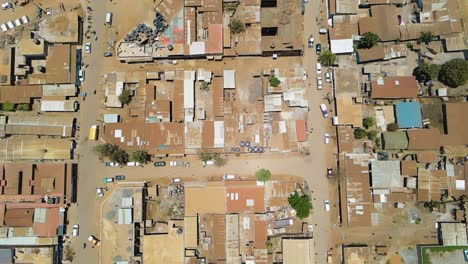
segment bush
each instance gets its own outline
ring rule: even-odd
[[[381,139],[380,138],[376,138],[375,140],[375,144],[377,148],[380,148],[381,146]]]
[[[109,156],[111,157],[109,157],[112,162],[116,162],[120,164],[126,164],[129,160],[129,155],[123,150],[119,148],[118,148]]]
[[[1,105],[3,111],[14,111],[15,109],[15,104],[8,102],[6,102]]]
[[[243,22],[239,19],[234,18],[233,20],[232,18],[230,25],[229,24],[232,33],[236,34],[245,31],[245,27]]]
[[[362,138],[366,137],[367,133],[364,129],[358,128],[353,131],[353,132],[355,139],[364,139]]]
[[[146,151],[140,150],[133,152],[130,156],[130,160],[133,161],[137,162],[141,164],[146,164],[149,160],[149,156]]]
[[[268,181],[271,177],[271,172],[268,170],[262,168],[256,172],[256,177],[257,181],[261,181],[264,182]]]
[[[334,64],[336,60],[336,55],[334,54],[329,50],[323,50],[320,54],[318,59],[320,63],[326,66],[330,66]]]
[[[394,132],[400,129],[399,128],[399,127],[397,123],[391,123],[387,125],[387,130],[390,132]]]
[[[297,214],[295,215],[301,219],[307,218],[309,215],[312,208],[312,204],[311,203],[310,198],[308,195],[304,195],[300,196],[298,192],[296,191],[288,197],[288,201],[291,207],[295,210]]]
[[[276,87],[280,85],[279,84],[282,82],[279,79],[274,76],[272,76],[271,78],[270,76],[269,82],[270,86]]]
[[[452,59],[441,66],[438,77],[440,81],[447,85],[451,87],[456,87],[464,84],[468,78],[468,62],[463,59]]]
[[[131,100],[131,94],[129,90],[125,89],[124,89],[121,94],[121,95],[118,96],[118,100],[123,104],[128,104]]]
[[[378,132],[374,130],[370,131],[367,132],[367,137],[369,140],[373,140],[377,139]]]
[[[102,144],[94,146],[93,150],[99,157],[101,159],[105,157],[110,157],[114,151],[115,152],[118,148],[119,147],[115,145],[110,143],[104,143],[106,144]]]
[[[367,129],[368,129],[373,126],[374,126],[375,122],[373,118],[371,117],[365,117],[367,118],[363,119],[363,126]]]
[[[30,109],[30,105],[28,104],[20,104],[16,106],[17,111],[18,110],[25,111],[29,111]]]
[[[374,46],[379,40],[380,42],[380,38],[377,34],[370,32],[365,32],[361,37],[359,41],[358,39],[357,45],[358,43],[358,48],[363,48],[368,49]]]
[[[435,40],[435,37],[433,33],[429,31],[424,31],[426,32],[421,32],[421,34],[418,40],[419,43],[423,43],[427,44]]]
[[[432,80],[436,80],[440,70],[441,66],[437,64],[431,64],[423,63],[419,65],[413,70],[413,74],[419,82],[426,82]]]

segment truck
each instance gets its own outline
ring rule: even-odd
[[[109,25],[112,25],[112,16],[113,16],[111,12],[107,12],[106,15],[105,19],[105,23]]]
[[[88,138],[90,140],[97,140],[98,130],[98,125],[92,125],[90,128]]]

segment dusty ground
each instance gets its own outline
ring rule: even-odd
[[[441,250],[445,247],[435,247],[436,250],[432,250],[428,247],[420,250],[425,251],[421,254],[428,256],[423,258],[422,264],[434,264],[438,263],[453,264],[457,264],[466,263],[463,255],[463,249],[468,247],[446,247],[445,246],[446,250]]]

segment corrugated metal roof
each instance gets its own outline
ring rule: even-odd
[[[235,70],[224,70],[224,75],[223,73],[224,81],[224,88],[227,89],[232,89],[236,88],[235,79]]]
[[[13,249],[0,249],[0,263],[5,264],[12,264],[13,262]]]
[[[396,117],[399,128],[418,128],[422,127],[422,123],[421,104],[417,102],[401,102],[396,104]]]
[[[403,187],[403,183],[402,178],[400,172],[400,160],[389,160],[385,161],[379,160],[371,160],[372,180],[372,188],[384,188]]]

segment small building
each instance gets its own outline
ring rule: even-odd
[[[120,121],[119,117],[121,117],[117,114],[105,114],[103,115],[104,121],[104,123],[118,123]]]
[[[19,52],[22,56],[31,57],[44,57],[46,49],[45,40],[41,38],[37,38],[39,39],[22,39],[19,43]]]
[[[371,184],[372,188],[377,189],[384,189],[399,188],[403,187],[403,181],[400,172],[400,161],[396,160],[371,160]]]
[[[421,104],[417,102],[401,102],[397,103],[395,107],[396,117],[399,128],[422,128],[422,123]]]
[[[391,77],[380,77],[377,79],[371,81],[371,98],[376,99],[409,99],[418,97],[419,87],[414,76],[393,76]]]
[[[442,135],[442,143],[444,146],[463,145],[468,145],[468,138],[466,135],[466,131],[468,131],[468,115],[465,113],[468,113],[468,102],[459,102],[455,103],[445,103],[445,113],[444,120],[446,125],[446,129],[444,135]]]
[[[77,110],[78,108],[78,102],[74,100],[41,100],[41,111],[46,112],[73,112]]]
[[[468,244],[467,235],[467,228],[465,223],[439,223],[440,229],[441,229],[442,243],[445,246],[464,246]]]
[[[314,242],[312,238],[303,238],[305,237],[297,238],[289,238],[285,237],[282,240],[283,264],[311,264],[315,263],[315,247]]]
[[[428,129],[415,129],[407,130],[408,140],[408,150],[438,150],[441,145],[441,136],[440,131],[436,128],[430,128]]]
[[[397,132],[383,132],[382,135],[382,141],[383,149],[388,150],[404,150],[408,148],[408,140],[407,135],[405,131],[399,131]]]
[[[224,89],[235,89],[236,87],[235,74],[235,70],[224,70],[224,75],[223,73],[224,81]]]

